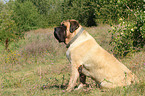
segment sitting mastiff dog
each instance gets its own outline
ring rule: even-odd
[[[114,88],[118,86],[125,86],[135,82],[136,81],[138,81],[137,77],[123,64],[117,60],[114,56],[110,54],[99,45],[91,35],[86,31],[83,28],[76,20],[68,20],[63,22],[62,22],[60,26],[55,28],[54,29],[54,35],[56,39],[60,42],[64,42],[66,45],[66,46],[68,49],[66,53],[67,57],[71,64],[71,75],[70,79],[69,84],[66,90],[68,91],[72,91],[76,85],[76,82],[79,77],[80,84],[76,90],[79,89],[83,88],[84,84],[85,86],[86,76],[90,77],[94,80],[99,84],[100,88]]]

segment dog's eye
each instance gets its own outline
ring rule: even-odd
[[[61,28],[62,27],[66,29],[66,26],[63,24],[61,24]]]
[[[61,24],[61,26],[66,26],[63,24]]]

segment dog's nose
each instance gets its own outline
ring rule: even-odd
[[[58,38],[57,33],[57,28],[54,28],[54,34],[55,38]]]
[[[54,28],[54,32],[56,32],[56,28]]]
[[[54,34],[56,34],[57,30],[57,28],[54,28]]]
[[[54,31],[56,31],[56,28],[54,28]]]

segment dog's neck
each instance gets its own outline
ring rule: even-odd
[[[84,30],[82,27],[80,27],[76,30],[74,31],[76,32],[73,32],[75,35],[73,38],[72,37],[68,43],[66,43],[66,47],[69,48],[72,43],[79,37]]]

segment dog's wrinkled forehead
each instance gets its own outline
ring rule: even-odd
[[[75,31],[75,30],[79,28],[80,25],[79,24],[76,20],[68,20],[61,22],[61,26],[62,25],[67,27],[67,31],[70,31],[71,33]]]
[[[61,22],[61,25],[66,26],[68,29],[70,27],[70,23],[68,19],[67,21],[65,21]]]

